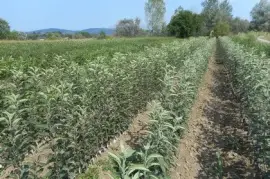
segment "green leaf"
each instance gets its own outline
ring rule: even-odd
[[[148,177],[155,179],[159,179],[159,178],[153,175],[151,175]]]
[[[118,164],[118,167],[121,167],[122,165],[121,159],[119,157],[112,153],[108,152],[109,155],[113,160],[114,161]]]
[[[8,123],[7,119],[3,117],[1,117],[0,120],[0,122],[4,121]]]
[[[152,154],[147,157],[148,161],[149,159],[158,158],[163,158],[163,156],[159,154]]]
[[[136,172],[134,176],[132,176],[132,179],[140,179],[140,172]]]
[[[135,150],[131,149],[126,149],[123,154],[124,154],[125,157],[128,158],[132,156],[134,154]]]
[[[12,123],[14,124],[12,125],[15,125],[20,122],[21,118],[19,118],[15,119]]]
[[[4,111],[3,114],[7,114],[6,115],[8,118],[8,120],[12,120],[14,118],[15,114],[16,113],[10,113],[6,111]]]
[[[148,165],[149,168],[153,166],[160,166],[160,164],[158,163],[150,163],[149,167]]]
[[[150,170],[143,165],[141,164],[136,164],[129,166],[127,174],[129,175],[135,171],[141,171],[150,172]]]

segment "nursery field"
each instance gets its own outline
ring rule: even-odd
[[[243,36],[239,37],[222,37],[217,40],[202,37],[178,40],[173,38],[146,38],[74,41],[14,42],[0,42],[0,178],[43,178],[58,179],[62,178],[101,179],[114,179],[182,178],[269,178],[270,164],[270,123],[270,60],[266,50],[254,42],[252,47]]]
[[[155,46],[156,47],[160,46],[162,43],[167,42],[173,41],[173,38],[139,38],[133,39],[121,38],[123,39],[99,40],[67,40],[45,41],[15,41],[7,42],[9,41],[0,42],[0,57],[5,59],[1,60],[1,66],[11,65],[11,63],[13,67],[14,65],[21,66],[22,63],[25,66],[35,66],[44,68],[48,68],[52,66],[56,60],[57,56],[60,56],[68,61],[76,62],[82,65],[86,61],[94,60],[102,56],[103,59],[107,58],[111,58],[116,52],[123,53],[135,53],[143,50],[147,47]]]

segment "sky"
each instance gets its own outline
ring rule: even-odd
[[[145,27],[144,5],[147,0],[71,0],[1,0],[1,4],[0,17],[8,21],[12,30],[25,31],[29,31],[47,28],[58,28],[72,30],[80,30],[90,28],[114,28],[116,24],[120,19],[127,18],[132,18],[139,17],[142,21],[142,26]],[[194,11],[199,13],[202,9],[201,4],[202,0],[165,0],[166,6],[166,15],[165,19],[168,23],[176,8],[181,6],[185,9]],[[233,7],[233,15],[250,20],[250,11],[259,0],[230,0]]]

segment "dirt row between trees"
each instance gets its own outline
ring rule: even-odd
[[[192,110],[188,124],[188,128],[180,143],[176,160],[175,165],[171,170],[171,174],[170,175],[172,179],[190,179],[197,178],[201,179],[220,178],[231,178],[235,179],[242,178],[248,179],[251,178],[255,178],[255,171],[251,163],[252,159],[250,142],[248,140],[247,126],[242,122],[239,103],[234,95],[228,74],[222,62],[223,60],[219,49],[217,49],[212,57],[209,61],[208,69],[204,76],[197,98]]]

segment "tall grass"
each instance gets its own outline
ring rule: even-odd
[[[266,37],[270,36],[266,33],[257,33],[252,32],[245,34],[241,34],[232,37],[233,41],[245,46],[247,48],[251,51],[252,51],[258,54],[264,54],[270,57],[270,44],[261,42],[256,38],[261,37]],[[263,35],[266,34],[268,35]]]

